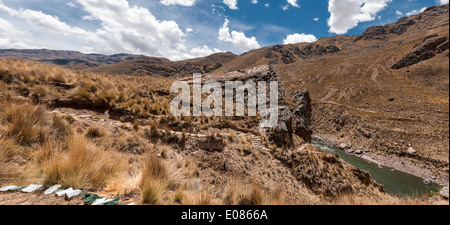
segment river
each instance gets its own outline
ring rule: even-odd
[[[380,168],[375,164],[367,161],[358,157],[346,154],[344,151],[336,147],[331,146],[321,143],[317,141],[313,141],[314,145],[326,151],[339,154],[341,159],[355,167],[365,171],[369,172],[372,178],[384,186],[386,191],[390,194],[396,196],[420,196],[431,193],[440,191],[440,186],[436,184],[427,185],[424,183],[422,178],[386,167]]]

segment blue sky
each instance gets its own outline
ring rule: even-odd
[[[448,3],[448,0],[279,0],[72,0],[68,1],[50,0],[0,0],[0,48],[42,48],[62,50],[73,50],[89,53],[113,54],[118,53],[144,54],[150,56],[166,57],[172,60],[178,60],[208,55],[215,52],[230,51],[239,54],[260,47],[286,43],[311,42],[322,37],[338,35],[359,35],[369,26],[393,23],[401,17],[418,13],[430,6]]]

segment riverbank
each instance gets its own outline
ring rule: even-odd
[[[426,182],[435,183],[441,186],[449,186],[449,177],[447,172],[446,176],[439,173],[435,173],[426,164],[418,162],[418,160],[414,160],[410,158],[402,157],[395,155],[385,155],[380,152],[370,149],[364,149],[358,146],[355,146],[346,142],[347,143],[342,143],[335,138],[327,135],[315,134],[313,138],[322,143],[328,145],[336,147],[341,149],[345,151],[349,155],[355,156],[363,159],[380,167],[387,167],[422,178]]]

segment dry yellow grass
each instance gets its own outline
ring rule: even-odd
[[[145,161],[140,184],[142,197],[144,203],[155,204],[157,205],[163,203],[163,195],[169,185],[169,172],[167,167],[161,159],[149,152]]]
[[[31,144],[43,141],[45,136],[50,132],[50,127],[51,121],[44,107],[39,105],[36,106],[29,103],[16,104],[9,101],[1,101],[0,107],[4,109],[0,112],[0,120],[7,126],[6,133],[8,136],[16,138],[19,143],[26,144]]]
[[[103,149],[88,142],[83,136],[75,135],[68,141],[67,152],[63,151],[60,149],[55,151],[44,171],[45,183],[48,184],[54,184],[58,183],[62,185],[77,188],[98,189],[104,186],[108,180],[112,179],[123,167],[123,162],[120,156],[115,152]]]
[[[166,94],[169,89],[171,83],[170,79],[150,77],[141,77],[121,75],[115,75],[99,74],[87,72],[76,72],[57,66],[19,59],[0,59],[0,94],[7,95],[12,95],[17,94],[28,95],[37,97],[41,100],[71,100],[79,102],[92,102],[109,105],[113,107],[119,107],[135,114],[142,116],[148,116],[151,114],[160,114],[167,115],[169,110],[169,100],[164,96],[159,96],[159,92]],[[68,87],[70,90],[63,90]]]
[[[434,196],[412,196],[399,198],[391,197],[378,198],[378,199],[352,195],[343,195],[336,199],[332,200],[329,204],[336,205],[431,205],[449,205],[448,200],[441,199],[438,195]]]
[[[101,138],[105,136],[106,134],[104,130],[100,127],[96,125],[92,125],[94,126],[90,126],[87,130],[86,135],[87,138],[95,139],[93,138]]]
[[[14,140],[7,137],[6,138],[3,131],[0,135],[0,184],[4,183],[13,178],[18,176],[18,171],[16,169],[10,162],[14,156],[15,156],[21,152],[22,148],[16,144]]]

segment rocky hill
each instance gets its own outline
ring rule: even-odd
[[[98,71],[116,71],[127,74],[135,74],[134,69],[139,68],[138,74],[158,74],[171,77],[190,76],[192,72],[200,72],[212,74],[224,74],[234,71],[241,71],[263,65],[271,65],[279,75],[288,95],[302,88],[309,90],[311,95],[313,116],[312,126],[316,137],[339,145],[343,143],[353,147],[348,152],[366,152],[364,156],[383,162],[382,164],[443,184],[448,183],[449,155],[449,77],[449,5],[431,7],[417,15],[400,18],[397,22],[381,26],[370,27],[361,36],[342,36],[322,38],[314,43],[305,43],[271,46],[251,51],[242,55],[225,57],[226,61],[219,61],[225,58],[215,58],[207,63],[207,70],[202,63],[195,69],[181,70],[189,61],[173,63],[158,59],[136,60],[115,65],[101,67]]]
[[[123,62],[113,65],[106,65],[90,69],[89,71],[114,74],[123,74],[143,76],[144,75],[170,77],[177,77],[190,76],[194,73],[202,73],[204,74],[212,72],[220,68],[225,64],[235,59],[237,56],[229,51],[224,53],[218,53],[205,57],[186,60],[173,62],[164,58],[146,57]]]
[[[101,65],[106,65],[115,64],[123,61],[135,59],[145,57],[142,55],[120,54],[111,55],[93,54],[85,54],[80,52],[74,51],[64,51],[41,49],[31,49],[27,50],[11,49],[0,49],[0,57],[5,58],[20,58],[42,62],[50,63],[66,67],[72,69],[86,69],[92,67],[97,67]]]
[[[141,75],[159,76],[176,78],[190,76],[195,72],[205,73],[211,75],[221,75],[236,71],[243,71],[260,66],[270,65],[281,79],[287,96],[294,94],[300,89],[307,89],[311,98],[312,116],[312,129],[316,137],[339,145],[344,142],[349,153],[356,152],[361,156],[379,161],[383,164],[443,184],[448,184],[449,162],[449,20],[449,4],[440,6],[434,6],[417,15],[401,18],[395,23],[368,28],[362,35],[329,37],[322,38],[314,43],[304,43],[272,46],[254,50],[238,56],[231,53],[219,53],[206,57],[175,62],[160,58],[145,57],[122,62],[112,65],[106,65],[90,68],[89,71],[112,74]]]

